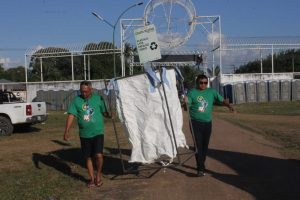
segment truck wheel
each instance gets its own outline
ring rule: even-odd
[[[11,119],[5,118],[7,117],[0,116],[0,136],[7,136],[12,134],[13,130],[13,126],[10,120]]]

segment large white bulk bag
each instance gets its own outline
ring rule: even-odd
[[[167,156],[171,160],[176,157],[177,152],[171,127],[162,85],[157,86],[154,91],[150,92],[150,82],[146,74],[133,76],[116,80],[118,88],[117,107],[118,112],[121,121],[124,125],[128,135],[129,140],[132,146],[132,154],[129,162],[151,163],[157,160],[162,156]],[[178,147],[186,147],[186,140],[182,130],[183,120],[181,107],[178,96],[178,92],[176,86],[176,79],[174,69],[170,70],[166,70],[166,76],[169,83],[169,86],[165,84],[165,89],[175,136]],[[160,77],[157,71],[156,76]]]

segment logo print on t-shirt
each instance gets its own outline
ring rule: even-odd
[[[208,105],[208,102],[203,98],[205,97],[199,96],[197,97],[197,101],[198,101],[200,105],[199,104],[198,111],[201,112],[205,112],[206,109]]]
[[[88,102],[87,102],[83,104],[82,108],[85,112],[84,116],[83,117],[84,121],[90,121],[92,114],[93,116],[94,110],[94,109],[89,106]]]

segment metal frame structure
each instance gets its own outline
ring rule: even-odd
[[[265,51],[269,51],[271,52],[267,55],[271,55],[271,64],[272,68],[271,72],[272,74],[276,73],[274,69],[274,56],[275,52],[281,50],[296,49],[300,49],[300,37],[245,37],[241,38],[223,38],[221,52],[222,50],[222,54],[228,54],[225,52],[242,51],[258,51],[260,55],[259,57],[260,63],[260,73],[263,74],[263,57],[262,52]]]
[[[72,75],[72,81],[74,81],[74,64],[73,60],[74,56],[84,56],[84,80],[90,80],[90,56],[96,55],[113,54],[119,54],[121,53],[120,49],[113,48],[111,44],[107,42],[102,43],[98,44],[97,42],[91,42],[86,44],[72,45],[64,45],[66,46],[59,45],[43,48],[30,48],[26,50],[25,55],[25,82],[28,83],[28,56],[29,60],[33,58],[40,60],[40,72],[41,70],[40,79],[43,83],[43,59],[54,57],[70,57],[71,61]]]
[[[210,35],[211,42],[206,41],[206,43],[198,44],[185,44],[176,48],[168,49],[161,47],[161,51],[162,55],[198,55],[202,53],[206,53],[207,55],[211,55],[212,64],[213,68],[213,72],[216,65],[216,51],[219,51],[219,60],[218,62],[221,69],[222,67],[222,60],[221,51],[222,45],[221,22],[221,17],[216,15],[217,16],[194,16],[193,21],[190,23],[196,26],[201,26],[203,32],[207,35],[207,39]],[[125,43],[129,42],[134,43],[132,37],[133,33],[133,29],[138,27],[142,27],[147,25],[145,18],[137,18],[133,19],[120,19],[121,47],[121,52],[122,76],[125,76],[126,72],[125,71]],[[137,55],[137,52],[132,52],[132,55],[130,59],[130,70],[129,75],[133,75],[133,67],[137,66],[141,66],[144,64],[134,61],[133,57]],[[161,65],[172,64],[172,66],[178,66],[191,65],[192,62],[173,62],[169,63],[161,62],[153,62],[157,65]]]

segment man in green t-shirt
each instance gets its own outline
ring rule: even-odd
[[[104,124],[102,115],[106,117],[109,117],[103,98],[97,94],[92,93],[92,89],[91,82],[87,81],[82,81],[80,84],[80,89],[81,95],[75,97],[72,101],[70,105],[68,111],[68,115],[64,135],[64,140],[69,140],[69,131],[73,121],[75,117],[77,118],[81,147],[84,156],[86,160],[86,164],[88,172],[90,179],[87,185],[88,187],[95,186],[102,186],[102,179],[103,154],[104,132]],[[92,158],[95,158],[97,169],[96,179],[94,173],[93,163]]]
[[[205,162],[211,133],[212,125],[211,120],[212,122],[212,108],[214,103],[220,103],[228,107],[232,111],[234,111],[233,107],[229,103],[229,102],[222,97],[217,91],[211,88],[207,88],[208,82],[208,78],[204,75],[198,75],[196,81],[196,87],[188,92],[187,98],[187,102],[189,107],[193,131],[195,137],[195,141],[197,149],[197,154],[195,155],[197,164],[197,176],[205,176]]]

